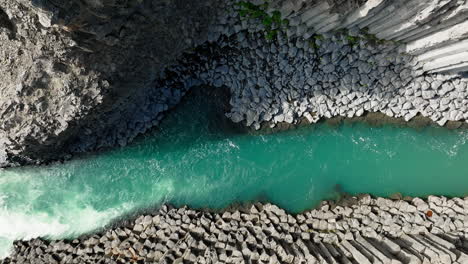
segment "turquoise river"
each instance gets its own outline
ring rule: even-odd
[[[354,194],[363,193],[386,196],[396,192],[414,196],[434,194],[453,196],[464,196],[468,191],[468,131],[429,127],[424,129],[400,128],[390,126],[376,127],[356,123],[332,127],[325,123],[280,133],[259,135],[236,132],[226,124],[206,98],[193,97],[187,100],[167,117],[159,127],[126,147],[110,151],[88,155],[60,164],[38,167],[28,167],[0,170],[0,256],[6,254],[13,240],[37,237],[56,238],[73,237],[102,227],[120,216],[167,202],[172,204],[199,207],[221,208],[233,203],[260,199],[271,201],[293,213],[314,207],[323,199],[336,199],[338,190]]]

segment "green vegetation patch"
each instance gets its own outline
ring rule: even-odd
[[[287,19],[282,19],[280,11],[273,11],[270,15],[267,11],[270,2],[266,1],[262,4],[256,5],[250,2],[246,1],[242,1],[237,4],[238,8],[238,12],[241,17],[246,18],[259,19],[265,27],[265,37],[270,40],[277,36],[278,32],[290,23]]]
[[[339,29],[334,31],[335,34],[339,34],[344,35],[347,42],[350,46],[358,45],[361,40],[369,42],[375,44],[401,44],[401,42],[377,38],[376,35],[368,33],[368,29],[367,28],[363,28],[360,32],[359,36],[354,36],[350,35],[347,29]],[[320,41],[324,40],[324,36],[319,34],[314,34],[309,41],[309,45],[317,51],[320,47]]]

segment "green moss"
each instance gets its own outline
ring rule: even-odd
[[[289,20],[281,18],[281,14],[279,11],[275,11],[270,14],[266,12],[269,6],[269,1],[265,1],[263,4],[257,5],[246,1],[242,1],[237,4],[238,8],[238,12],[240,16],[246,18],[259,19],[265,28],[265,37],[270,40],[277,36],[281,28],[289,25]]]
[[[309,45],[316,51],[320,48],[320,46],[317,42],[324,39],[323,35],[317,34],[316,34],[311,37],[311,39],[313,40],[309,41]]]
[[[339,29],[334,31],[335,33],[345,35],[350,45],[354,45],[359,43],[360,40],[364,40],[375,44],[384,44],[386,43],[399,44],[402,42],[395,41],[391,41],[383,39],[380,39],[374,34],[369,33],[369,29],[367,27],[360,30],[360,36],[353,36],[349,35],[349,33],[348,29]]]
[[[322,35],[316,34],[318,35],[314,35],[313,38],[316,40],[323,40],[324,39],[323,35]]]
[[[318,50],[320,46],[314,41],[310,41],[309,43],[310,47],[312,47],[314,50]]]
[[[350,45],[354,45],[358,43],[359,39],[358,37],[350,36],[349,35],[346,37]]]
[[[274,11],[270,14],[266,11],[269,7],[270,0],[264,0],[265,2],[257,5],[247,1],[241,1],[236,4],[238,8],[237,10],[240,16],[243,18],[259,19],[265,28],[265,35],[266,39],[271,40],[277,36],[280,31],[289,25],[289,20],[281,18],[281,12],[277,11]],[[374,34],[370,34],[368,28],[361,29],[361,36],[350,36],[347,28],[343,28],[335,31],[337,33],[345,35],[350,45],[354,45],[358,44],[360,40],[364,40],[378,44],[392,43],[398,44],[401,42],[395,41],[391,41],[380,39]],[[312,37],[316,40],[322,40],[325,38],[321,35],[317,34]],[[314,41],[310,42],[310,44],[314,49],[318,49],[319,45]]]
[[[401,42],[397,41],[388,40],[379,38],[374,34],[369,33],[369,28],[365,27],[366,28],[361,29],[361,35],[363,35],[363,37],[361,39],[377,44],[383,44],[387,43],[396,44],[401,44]]]

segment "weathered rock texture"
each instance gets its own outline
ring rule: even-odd
[[[92,150],[124,144],[160,121],[163,112],[176,105],[190,85],[180,86],[180,80],[173,80],[171,85],[162,85],[161,80],[168,84],[172,76],[165,76],[162,70],[184,51],[206,41],[217,42],[221,37],[251,33],[258,38],[265,31],[260,21],[242,20],[232,7],[235,1],[208,0],[192,2],[182,1],[118,0],[85,1],[5,0],[0,5],[0,50],[2,58],[0,92],[0,166],[37,162],[60,158],[69,153]],[[363,29],[379,38],[398,42],[394,49],[374,48],[366,43],[359,43],[359,49],[351,48],[346,52],[346,43],[340,43],[347,56],[356,57],[348,70],[359,75],[359,84],[372,85],[372,78],[366,78],[370,63],[385,63],[380,52],[394,56],[406,52],[400,57],[412,59],[394,62],[398,69],[379,68],[380,73],[393,71],[389,84],[377,89],[391,89],[394,85],[400,95],[407,87],[407,76],[417,79],[405,95],[423,97],[412,106],[404,101],[378,103],[379,111],[408,118],[420,113],[442,124],[447,120],[464,120],[464,76],[445,76],[466,70],[468,57],[467,46],[467,1],[457,0],[403,0],[387,1],[383,0],[353,1],[284,0],[271,2],[269,11],[278,10],[291,22],[280,45],[287,44],[287,55],[305,54],[307,50],[301,45],[317,35],[344,29],[357,32]],[[258,127],[261,117],[256,105],[243,102],[229,114],[233,120],[244,120]],[[351,86],[350,96],[343,100],[344,109],[338,108],[338,114],[354,115],[366,110],[365,106],[355,108],[364,103]],[[342,77],[338,66],[343,66],[330,52],[331,61],[320,70],[333,78]],[[308,101],[309,105],[321,111],[318,117],[335,115],[327,102]],[[335,92],[342,84],[325,86],[319,76],[310,75],[306,81],[317,82],[315,89]],[[285,115],[277,117],[275,122],[290,120],[306,112],[287,109],[281,105]],[[275,56],[272,45],[258,40],[256,44],[243,47],[263,51],[267,49]],[[253,53],[247,59],[255,59],[254,65],[267,65],[269,59]],[[294,96],[301,87],[291,87],[282,82],[280,91]],[[236,94],[250,89],[248,81],[235,89]],[[312,110],[304,116],[313,122],[317,118]],[[364,50],[373,53],[361,60],[361,54],[352,54]],[[293,61],[286,61],[285,67],[300,67]],[[216,65],[204,65],[207,72],[215,71]],[[201,79],[206,83],[221,84],[217,81]],[[297,51],[291,51],[291,44],[296,45]],[[399,103],[406,112],[400,113]],[[326,38],[335,42],[341,39]],[[355,78],[350,80],[355,87]],[[279,45],[276,52],[281,53]],[[271,104],[270,110],[276,111]]]
[[[468,79],[458,75],[425,73],[415,57],[397,52],[398,44],[390,42],[380,44],[359,32],[348,33],[324,34],[313,40],[305,40],[301,38],[288,38],[280,34],[277,39],[266,41],[262,33],[249,34],[243,31],[229,36],[221,38],[215,46],[211,45],[202,46],[196,53],[184,56],[178,66],[169,69],[173,76],[161,82],[162,87],[181,87],[186,90],[195,85],[206,84],[215,87],[226,86],[230,88],[231,97],[230,101],[231,109],[227,115],[234,122],[259,129],[262,124],[268,123],[272,126],[282,123],[296,124],[304,118],[313,124],[321,119],[339,116],[351,118],[358,117],[370,112],[379,112],[391,117],[398,117],[408,121],[419,115],[427,117],[442,126],[448,121],[465,121],[468,117]]]
[[[368,28],[370,34],[375,34],[377,38],[398,41],[406,44],[403,50],[410,54],[418,56],[419,61],[425,62],[424,70],[432,72],[450,71],[455,72],[466,71],[468,64],[468,49],[466,44],[468,36],[468,2],[464,0],[432,0],[428,1],[412,0],[408,1],[402,0],[391,0],[348,1],[338,0],[323,1],[295,0],[277,0],[275,6],[294,23],[288,33],[292,36],[302,36],[306,38],[312,34],[329,32],[337,29],[357,27],[361,29]]]
[[[142,100],[141,95],[154,88],[154,81],[162,68],[176,58],[184,50],[195,46],[207,37],[207,28],[217,16],[219,1],[213,0],[191,2],[183,1],[127,1],[101,0],[91,1],[51,1],[5,0],[0,3],[0,56],[1,60],[0,105],[0,164],[5,164],[5,148],[11,161],[28,162],[59,158],[70,151],[69,147],[80,133],[109,138],[102,145],[116,145],[118,136],[114,134],[122,131],[112,129],[123,120],[133,117],[134,105]],[[128,135],[134,134],[131,128],[126,128]],[[161,101],[172,99],[161,97]]]
[[[16,242],[13,254],[1,263],[197,263],[384,263],[468,263],[468,218],[468,199],[437,197],[431,196],[426,200],[416,198],[407,201],[403,200],[373,199],[368,195],[343,200],[340,205],[324,202],[320,208],[300,214],[292,215],[274,205],[268,204],[256,204],[219,213],[163,206],[159,211],[151,215],[142,215],[134,220],[101,233],[73,240],[48,241],[40,239]]]

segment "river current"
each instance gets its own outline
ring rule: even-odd
[[[365,193],[386,196],[399,191],[402,195],[421,196],[432,194],[452,196],[463,196],[468,193],[468,131],[431,127],[417,129],[388,126],[374,127],[358,123],[330,126],[324,123],[272,134],[255,134],[238,132],[227,125],[218,108],[211,103],[209,97],[194,96],[188,99],[168,115],[159,127],[141,137],[127,147],[83,156],[64,163],[38,167],[26,167],[0,170],[0,256],[5,256],[13,240],[37,237],[56,238],[71,238],[101,228],[120,216],[165,203],[195,207],[223,208],[233,203],[257,200],[273,202],[291,212],[298,212],[315,207],[322,199],[336,199],[342,191],[352,194]]]

